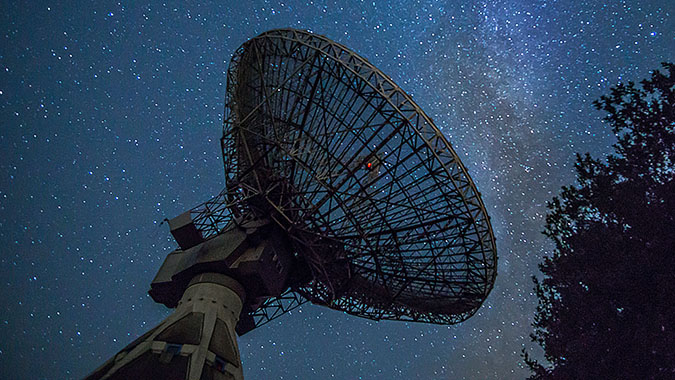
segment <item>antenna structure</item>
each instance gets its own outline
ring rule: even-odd
[[[128,347],[92,375],[91,379],[115,378],[135,361],[138,368],[169,368],[172,363],[188,363],[178,379],[197,379],[208,373],[215,378],[243,378],[234,332],[243,335],[307,301],[373,320],[400,320],[440,324],[458,323],[474,315],[491,290],[495,281],[497,260],[495,241],[487,212],[473,181],[446,138],[416,103],[387,76],[353,51],[323,36],[297,29],[270,30],[244,43],[233,55],[228,72],[222,147],[227,185],[219,195],[168,222],[180,248],[168,255],[151,286],[153,300],[178,309],[167,320]]]

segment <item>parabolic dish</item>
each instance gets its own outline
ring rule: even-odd
[[[450,144],[428,116],[388,77],[357,54],[325,37],[299,30],[285,29],[268,31],[242,44],[232,59],[228,72],[224,132],[222,142],[227,186],[222,195],[233,216],[252,215],[271,218],[286,231],[292,242],[294,254],[309,267],[313,276],[305,283],[292,285],[290,290],[313,302],[365,318],[407,320],[444,324],[456,323],[473,315],[491,291],[495,279],[497,259],[494,237],[487,213],[475,185]]]

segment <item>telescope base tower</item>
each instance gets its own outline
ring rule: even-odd
[[[245,296],[242,286],[230,277],[216,273],[202,273],[193,278],[183,295],[175,311],[160,324],[133,342],[86,378],[88,380],[160,379],[167,380],[243,380],[243,373],[235,331]]]

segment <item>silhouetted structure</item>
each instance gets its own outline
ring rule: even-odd
[[[222,143],[227,185],[220,195],[170,221],[171,232],[181,248],[169,254],[150,287],[153,300],[178,309],[165,322],[136,341],[92,375],[92,379],[117,378],[152,371],[153,376],[186,379],[243,377],[234,332],[242,334],[307,301],[366,318],[404,320],[444,324],[458,323],[474,314],[490,292],[496,276],[495,242],[486,210],[468,173],[444,136],[409,96],[370,63],[342,45],[312,33],[290,30],[271,30],[243,44],[233,56],[228,73],[224,129]]]

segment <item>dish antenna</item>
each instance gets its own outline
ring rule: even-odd
[[[245,334],[307,301],[364,318],[447,324],[459,323],[474,314],[492,289],[496,275],[496,248],[489,218],[476,187],[448,141],[430,119],[391,79],[357,54],[328,38],[296,29],[271,30],[244,43],[234,54],[228,71],[222,146],[227,185],[218,196],[169,221],[171,232],[180,247],[168,255],[152,283],[149,293],[155,301],[177,310],[162,323],[133,342],[88,377],[92,379],[243,379],[242,368],[235,333]]]

